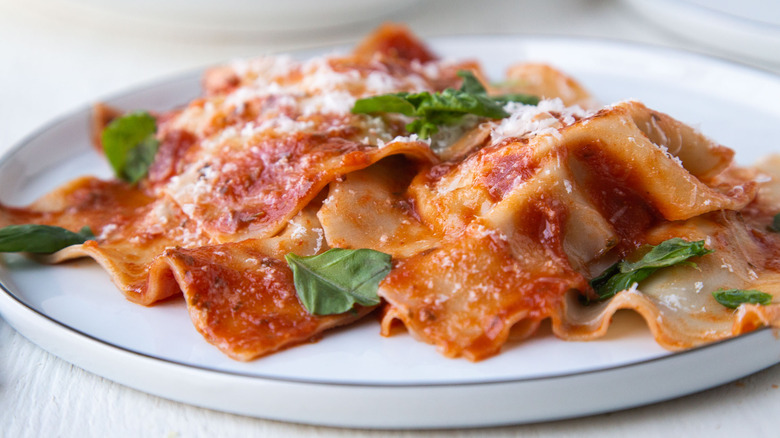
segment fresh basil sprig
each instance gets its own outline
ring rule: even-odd
[[[503,108],[504,104],[511,101],[534,105],[540,101],[537,97],[523,94],[510,94],[493,97],[488,96],[486,90],[472,72],[459,70],[458,75],[464,80],[459,90],[448,88],[441,92],[427,92],[411,93],[405,92],[381,95],[357,100],[352,110],[353,114],[388,113],[397,113],[417,118],[405,126],[408,132],[418,134],[423,140],[438,132],[439,126],[458,124],[467,113],[496,120],[510,116]]]
[[[60,227],[34,224],[26,224],[24,225],[13,225],[0,228],[0,252],[25,252],[46,254],[55,252],[69,246],[83,243],[96,238],[89,227],[84,227],[77,233]]]
[[[319,315],[339,314],[351,310],[356,303],[365,306],[374,306],[380,302],[377,292],[380,281],[388,274],[391,268],[391,255],[369,249],[331,249],[321,254],[308,257],[301,257],[291,253],[285,257],[293,273],[296,292],[302,304],[310,314]]]
[[[765,293],[757,290],[725,289],[720,289],[712,293],[712,294],[716,301],[726,307],[733,309],[737,308],[744,303],[766,305],[770,304],[773,298],[771,294]]]
[[[654,247],[639,260],[635,262],[622,261],[613,265],[597,277],[591,280],[590,284],[601,300],[610,298],[620,291],[631,288],[634,283],[639,283],[661,268],[679,265],[687,265],[696,267],[695,263],[687,261],[691,257],[703,256],[714,251],[704,248],[704,241],[689,242],[679,238],[671,238]]]
[[[132,184],[137,182],[146,175],[149,167],[152,163],[159,146],[159,142],[155,137],[156,127],[156,119],[144,110],[127,114],[114,120],[103,130],[101,138],[104,151],[109,162],[114,170],[117,177]]]

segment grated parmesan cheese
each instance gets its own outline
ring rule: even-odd
[[[333,92],[318,93],[302,101],[300,105],[300,110],[305,117],[320,113],[325,114],[347,115],[351,113],[351,110],[355,103],[356,99],[353,95],[345,91],[331,91]]]
[[[292,230],[291,233],[291,238],[296,240],[305,237],[307,230],[304,226],[292,220],[289,220],[288,223]]]
[[[317,238],[316,245],[314,251],[314,253],[319,253],[322,248],[323,248],[324,238],[324,230],[318,227],[313,229],[313,231],[317,234]]]
[[[97,236],[97,240],[104,240],[118,228],[119,227],[115,224],[111,223],[112,224],[108,224],[103,227],[99,236]]]
[[[682,301],[686,299],[675,294],[668,294],[670,295],[665,295],[660,298],[661,303],[662,303],[668,307],[672,308],[676,308],[678,309],[682,308]]]
[[[421,142],[426,143],[430,145],[431,143],[431,138],[425,139],[420,139],[417,134],[412,134],[408,136],[397,136],[385,144],[384,146],[394,143],[399,142]]]
[[[564,127],[575,123],[577,119],[586,117],[590,114],[578,106],[566,107],[559,98],[541,100],[538,105],[526,105],[515,102],[509,102],[503,108],[511,115],[500,121],[493,129],[491,133],[492,140],[496,142],[511,137],[524,138],[541,135],[547,135],[560,136],[558,130]]]

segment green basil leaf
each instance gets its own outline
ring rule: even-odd
[[[153,162],[159,146],[158,140],[152,136],[147,138],[135,147],[129,150],[126,163],[123,173],[127,176],[126,180],[131,183],[135,183],[146,175],[150,166]]]
[[[729,308],[735,309],[744,303],[766,305],[771,303],[773,295],[756,290],[727,289],[720,289],[712,293],[713,297],[721,304]]]
[[[24,225],[13,225],[0,228],[0,252],[25,252],[46,254],[55,252],[72,245],[80,244],[95,238],[89,227],[84,227],[76,233],[60,227],[34,224],[26,224]]]
[[[604,272],[590,281],[590,284],[593,289],[597,291],[605,288],[609,280],[613,277],[620,273],[620,263],[615,263],[604,271]]]
[[[418,119],[406,125],[406,131],[418,134],[419,137],[424,139],[430,137],[438,132],[439,128],[439,124],[429,121]]]
[[[536,105],[540,102],[540,98],[536,96],[526,94],[518,93],[511,93],[493,97],[492,99],[500,103],[516,102],[521,103],[527,105]]]
[[[641,269],[636,271],[632,271],[627,273],[619,273],[611,277],[599,288],[594,287],[598,295],[600,300],[610,298],[620,291],[630,289],[634,284],[642,281],[651,275],[656,269]]]
[[[379,304],[380,300],[377,294],[379,283],[391,270],[391,256],[371,249],[331,249],[321,254],[308,257],[301,257],[291,253],[284,256],[293,273],[296,292],[302,304],[311,315],[326,315],[343,313],[353,308],[356,303],[365,306],[373,306]]]
[[[654,247],[648,252],[638,261],[633,263],[625,262],[621,263],[620,269],[622,273],[625,273],[642,269],[654,268],[656,269],[664,267],[673,266],[684,262],[688,259],[695,256],[701,256],[714,252],[704,247],[704,241],[700,241],[690,242],[680,238],[671,238]]]
[[[608,299],[623,290],[630,289],[635,283],[639,283],[661,268],[679,265],[688,265],[696,267],[695,263],[689,262],[688,258],[703,256],[714,251],[704,248],[704,241],[689,242],[679,238],[671,238],[652,248],[639,260],[635,262],[622,261],[613,265],[597,277],[591,280],[590,284],[598,296],[600,300]]]
[[[773,217],[773,219],[772,223],[769,227],[770,231],[776,232],[780,232],[780,212]]]
[[[510,116],[502,107],[507,101],[520,101],[524,103],[538,103],[538,99],[531,96],[517,94],[513,95],[500,96],[496,98],[487,96],[486,90],[473,73],[466,71],[459,71],[458,75],[464,79],[461,88],[457,90],[449,88],[439,92],[400,93],[381,95],[357,100],[351,112],[355,114],[386,113],[398,113],[417,119],[406,125],[406,131],[417,134],[422,138],[428,138],[437,132],[440,126],[449,126],[459,124],[467,114],[494,119],[500,119]]]
[[[352,109],[352,113],[359,114],[377,113],[381,112],[392,113],[399,113],[410,117],[415,116],[415,106],[406,98],[410,95],[407,93],[391,94],[381,95],[360,99],[356,101]]]
[[[457,72],[457,75],[463,79],[460,91],[471,94],[479,94],[486,95],[487,93],[486,89],[482,84],[471,71],[465,70],[461,70]]]
[[[105,154],[117,177],[131,183],[135,183],[145,176],[153,160],[159,146],[159,142],[155,137],[156,127],[156,119],[147,112],[141,111],[125,115],[112,121],[103,131],[101,139]]]
[[[459,117],[468,114],[497,119],[508,117],[510,114],[503,110],[502,106],[483,94],[470,94],[462,91],[451,89],[446,89],[439,93],[431,93],[427,99],[419,102],[416,110],[418,116],[433,120],[439,116],[449,119],[455,116]]]
[[[457,74],[464,79],[460,89],[460,90],[470,94],[487,96],[487,92],[482,84],[471,71],[460,70]],[[497,96],[491,96],[489,99],[497,103],[504,104],[511,102],[517,102],[529,105],[536,105],[539,103],[540,99],[536,96],[520,93],[510,93]]]

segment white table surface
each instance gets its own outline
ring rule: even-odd
[[[79,369],[32,344],[0,319],[0,437],[37,436],[89,436],[188,437],[211,436],[306,436],[329,437],[376,436],[601,436],[780,436],[780,365],[746,378],[687,397],[625,411],[566,421],[479,430],[443,431],[373,431],[326,428],[277,422],[232,415],[175,402],[130,389]],[[196,36],[180,30],[171,31],[121,18],[79,13],[65,2],[0,0],[0,154],[53,117],[97,100],[110,93],[152,81],[156,78],[238,57],[249,57],[273,51],[355,42],[375,25],[378,21],[304,34],[213,34]],[[778,72],[780,65],[746,59],[687,41],[667,32],[616,0],[516,1],[509,0],[493,2],[430,0],[386,18],[407,23],[422,36],[480,33],[513,33],[602,37],[687,49],[737,60]]]

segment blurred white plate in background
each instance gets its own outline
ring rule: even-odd
[[[270,32],[319,29],[344,25],[384,17],[413,4],[419,0],[214,0],[139,0],[125,1],[103,0],[68,0],[60,3],[59,8],[66,5],[78,9],[87,14],[115,19],[119,18],[148,25],[174,27],[168,30],[186,30],[212,32]]]
[[[626,0],[635,9],[658,24],[680,35],[708,46],[755,59],[780,63],[780,1],[771,0]]]

